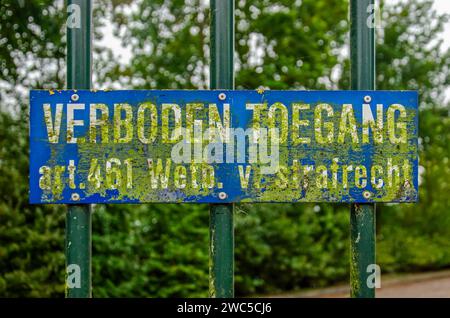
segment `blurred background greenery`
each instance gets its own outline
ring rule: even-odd
[[[64,297],[64,234],[65,206],[28,204],[28,89],[65,88],[65,12],[63,0],[0,0],[0,297]],[[442,46],[443,26],[449,17],[434,10],[430,0],[408,0],[394,5],[381,1],[381,29],[377,29],[377,89],[418,89],[420,94],[420,202],[416,204],[377,204],[377,260],[383,273],[433,270],[450,267],[450,122],[449,118],[450,104],[445,94],[450,82],[450,51]],[[93,296],[98,297],[188,297],[208,295],[208,205],[147,204],[143,205],[96,205],[93,214]],[[94,21],[95,29],[94,88],[152,89],[157,88],[208,88],[209,18],[208,0],[95,0]],[[348,30],[348,0],[236,0],[236,87],[250,89],[264,86],[273,89],[349,89]],[[344,204],[237,204],[236,209],[236,292],[238,296],[279,292],[326,285],[349,280],[349,206]],[[132,53],[127,62],[102,40],[105,30],[113,30],[116,39]]]

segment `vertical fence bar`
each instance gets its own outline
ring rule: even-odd
[[[375,13],[374,0],[351,0],[350,5],[350,18],[351,22],[350,35],[351,75],[351,88],[355,90],[375,90],[375,25],[372,19]],[[376,240],[375,227],[376,223],[375,214],[375,204],[351,204],[351,236],[350,282],[351,286],[351,297],[368,298],[375,298],[375,289],[368,286],[367,279],[371,273],[367,273],[368,266],[376,263],[375,256],[375,248]]]
[[[71,298],[87,298],[91,297],[91,205],[69,205],[66,220],[66,240],[65,244],[66,254],[66,297]],[[91,89],[91,17],[92,11],[91,0],[67,0],[67,11],[68,15],[67,24],[67,89]]]
[[[210,258],[209,291],[210,297],[230,298],[234,297],[234,243],[233,204],[210,204]],[[211,0],[211,54],[210,77],[210,89],[234,89],[234,0]]]

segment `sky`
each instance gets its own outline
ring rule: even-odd
[[[450,14],[450,0],[434,0],[434,8],[439,12]],[[449,47],[450,45],[450,22],[448,22],[446,26],[445,32],[446,36],[445,41],[446,39],[446,47]]]
[[[443,13],[450,14],[450,0],[434,0],[434,7],[438,13]],[[444,41],[444,45],[443,49],[450,47],[450,20],[446,25],[443,37]],[[406,1],[404,0],[386,0],[387,3],[396,3],[400,1]]]

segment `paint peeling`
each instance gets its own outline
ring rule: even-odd
[[[410,202],[417,200],[417,95],[413,92],[371,92],[373,104],[358,104],[365,92],[343,92],[266,91],[259,89],[255,91],[226,91],[226,99],[220,102],[216,91],[83,91],[61,91],[61,95],[50,91],[32,91],[31,102],[31,199],[33,203],[70,203],[71,194],[80,194],[80,203],[151,202]],[[238,160],[240,150],[237,144],[231,162],[227,162],[234,130],[253,128],[253,136],[248,136],[242,160]],[[76,92],[80,96],[76,103],[69,99]],[[275,169],[270,174],[265,171],[273,165]],[[215,132],[205,137],[205,129]],[[227,193],[225,199],[220,193]]]

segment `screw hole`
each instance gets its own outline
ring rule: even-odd
[[[220,192],[218,195],[219,199],[223,200],[227,198],[227,194],[224,192]]]

